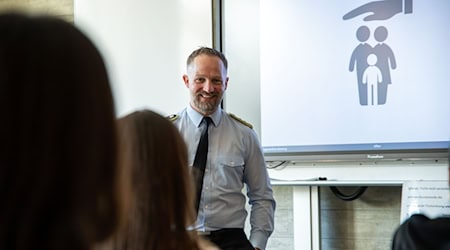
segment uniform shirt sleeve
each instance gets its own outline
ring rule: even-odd
[[[274,229],[274,213],[276,204],[273,197],[273,193],[264,158],[260,144],[253,129],[249,129],[247,145],[248,149],[244,175],[244,181],[247,185],[247,195],[249,199],[249,204],[251,205],[250,220],[251,227],[250,240],[253,246],[261,249],[265,249],[269,237],[272,233]]]

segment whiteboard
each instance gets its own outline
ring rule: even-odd
[[[260,42],[262,143],[267,151],[285,149],[292,152],[372,151],[393,150],[405,151],[429,149],[447,149],[450,141],[450,85],[447,80],[450,61],[450,49],[444,41],[450,39],[450,2],[445,0],[428,1],[416,0],[410,11],[404,13],[401,3],[413,1],[398,1],[400,5],[391,5],[389,1],[356,1],[332,3],[326,0],[266,0],[260,2]],[[343,16],[354,9],[371,7],[373,3],[388,5],[380,5],[384,14],[393,11],[394,16],[368,21],[364,19],[369,13],[346,20]]]
[[[443,0],[432,2],[415,0],[413,13],[399,13],[389,20],[365,22],[362,17],[343,21],[343,15],[352,9],[364,4],[369,1],[357,1],[345,3],[331,4],[326,1],[299,0],[262,0],[244,1],[231,0],[224,3],[224,49],[236,68],[230,68],[230,87],[225,104],[228,109],[242,111],[244,117],[254,123],[267,155],[291,156],[296,153],[345,157],[359,160],[370,157],[391,159],[428,157],[435,158],[447,157],[445,152],[450,139],[450,116],[450,105],[448,97],[450,86],[446,80],[446,67],[450,62],[450,51],[441,38],[450,37],[449,29],[444,27],[450,20],[446,12],[450,8],[448,1]],[[389,29],[387,44],[391,46],[397,60],[397,67],[391,71],[392,82],[389,86],[388,103],[373,105],[361,104],[359,99],[356,72],[349,71],[352,52],[358,42],[355,34],[360,26],[367,26],[371,31],[369,41],[372,47],[378,46],[375,35],[379,28]],[[232,89],[234,83],[240,89]],[[321,71],[325,64],[327,72]]]
[[[346,182],[350,184],[363,182],[367,184],[373,183],[391,185],[398,185],[407,180],[447,180],[448,164],[447,153],[429,156],[427,152],[416,152],[410,154],[408,159],[397,160],[400,155],[394,154],[383,159],[384,155],[372,154],[355,155],[355,159],[349,159],[348,155],[344,155],[336,160],[336,155],[303,155],[299,157],[295,155],[275,157],[265,155],[269,168],[281,164],[279,168],[269,169],[269,173],[273,179],[273,183],[281,185],[299,185],[304,184],[311,185],[310,181],[318,185],[314,180],[320,177],[326,177],[329,182],[322,184],[333,185]],[[262,3],[274,3],[273,10],[287,7],[282,4],[293,1],[285,0],[281,1],[269,0],[228,0],[223,2],[223,48],[230,61],[229,71],[230,81],[225,102],[225,108],[229,111],[237,114],[254,125],[255,130],[261,138],[261,51],[261,24],[262,20],[260,16]],[[281,124],[288,123],[294,119],[292,113],[281,108],[276,112],[277,118],[270,117],[271,121]],[[359,24],[360,19],[344,24],[354,28]],[[435,119],[442,119],[443,112],[449,108],[440,106],[440,115]],[[354,6],[368,2],[368,1],[353,2]],[[272,100],[274,104],[281,104],[277,97]],[[343,14],[348,11],[343,7],[339,7]],[[354,75],[348,71],[349,76],[353,81]],[[352,34],[349,39],[356,40],[351,29]],[[411,16],[403,15],[398,18],[408,18]],[[345,57],[347,67],[349,58]],[[279,46],[280,50],[288,47]],[[427,1],[421,1],[422,6]],[[440,4],[447,4],[441,0]],[[367,156],[372,159],[363,159]],[[304,0],[294,2],[306,2]]]

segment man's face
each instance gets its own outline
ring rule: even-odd
[[[187,69],[187,75],[183,75],[183,79],[186,87],[190,89],[190,103],[193,109],[206,116],[212,114],[218,107],[222,100],[224,91],[226,90],[228,81],[227,72],[223,63],[219,57],[207,55],[198,55]]]

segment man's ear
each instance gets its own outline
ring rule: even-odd
[[[184,74],[182,77],[185,85],[188,89],[189,87],[189,79],[188,75]]]
[[[224,87],[225,91],[227,89],[229,77],[226,77],[225,84],[224,83],[225,87],[224,85],[225,89]]]

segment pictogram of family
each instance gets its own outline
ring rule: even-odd
[[[386,103],[387,95],[388,85],[392,84],[391,77],[391,70],[396,69],[396,62],[394,54],[391,48],[385,42],[388,36],[388,31],[386,27],[382,26],[377,27],[373,33],[373,36],[377,43],[374,47],[366,42],[369,40],[371,33],[370,29],[366,26],[361,26],[357,29],[356,36],[360,43],[353,51],[350,60],[349,69],[350,73],[354,71],[356,65],[356,71],[358,86],[359,99],[360,105],[382,105]]]

